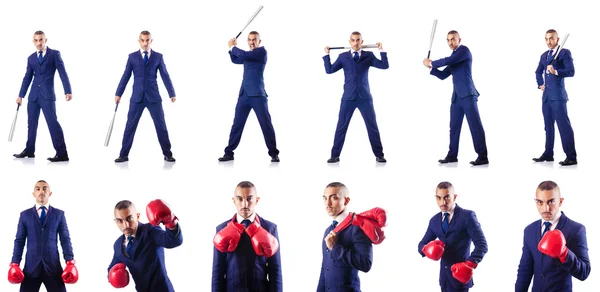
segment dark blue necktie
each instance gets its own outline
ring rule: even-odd
[[[45,206],[41,206],[40,209],[42,210],[40,216],[40,220],[43,225],[44,222],[47,214],[46,212],[46,208]]]
[[[126,252],[129,257],[131,257],[131,252],[133,243],[132,242],[134,238],[133,236],[129,236],[127,237],[128,243],[126,247]]]
[[[353,54],[353,58],[355,62],[358,62],[359,58],[358,52],[354,52]]]
[[[552,54],[553,50],[549,50],[547,57],[547,61],[550,61],[552,58]]]
[[[247,219],[245,219],[240,223],[242,224],[247,228],[251,223],[251,221]]]
[[[43,60],[43,52],[41,51],[39,51],[38,59],[38,63],[41,64]]]
[[[442,223],[442,230],[445,234],[447,230],[449,225],[449,213],[446,212],[442,215],[444,215]]]
[[[148,52],[146,51],[144,51],[144,63],[147,64],[148,60]]]
[[[332,230],[336,228],[335,227],[338,225],[338,221],[334,220],[333,220],[332,224],[331,227],[332,225]]]
[[[546,232],[550,230],[551,222],[544,222],[545,228],[542,234],[542,238]]]

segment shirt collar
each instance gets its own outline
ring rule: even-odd
[[[344,210],[342,213],[336,216],[332,216],[332,219],[338,222],[338,224],[342,222],[342,221],[346,219],[346,218],[349,214],[347,210]]]
[[[359,56],[361,54],[362,50],[362,49],[357,50],[359,51],[354,51],[352,48],[350,51],[352,56],[355,52],[358,52]]]
[[[152,52],[152,50],[150,47],[147,51],[148,53],[148,58]],[[143,58],[144,50],[140,48],[140,53],[142,56]]]
[[[448,210],[447,212],[449,215],[449,217],[452,217],[454,212],[455,212],[457,204],[456,206],[456,203],[453,203],[453,207],[452,205],[451,210]],[[445,212],[441,212],[442,216],[442,219]]]
[[[35,205],[36,211],[40,210],[40,207],[43,205],[41,205],[37,203]],[[49,202],[48,204],[44,205],[43,206],[45,206],[47,210],[45,211],[48,211],[50,206]]]
[[[256,213],[254,213],[247,218],[244,218],[237,213],[236,214],[236,218],[237,222],[241,224],[242,221],[246,219],[250,221],[250,222],[254,222],[256,215]]]
[[[549,221],[547,221],[542,218],[541,222],[541,226],[544,226],[545,221],[546,222],[550,222],[552,228],[556,228],[558,224],[560,218],[562,214],[562,213],[563,212],[559,213],[557,217],[553,220]]]
[[[43,55],[45,55],[47,51],[48,47],[46,46],[41,50]],[[36,54],[39,54],[40,50],[36,50]]]

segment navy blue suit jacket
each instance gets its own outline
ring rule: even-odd
[[[481,262],[488,249],[487,242],[478,220],[474,211],[464,209],[456,205],[453,216],[446,233],[442,232],[442,214],[438,213],[431,218],[426,233],[418,245],[418,251],[425,258],[422,248],[431,241],[437,239],[445,243],[445,250],[440,262],[440,275],[439,280],[441,286],[444,282],[449,286],[458,289],[469,288],[473,286],[473,279],[464,285],[452,276],[451,266],[456,263],[463,262],[468,260],[477,264]],[[476,246],[471,253],[471,241]]]
[[[583,281],[589,276],[591,269],[588,251],[585,226],[570,219],[562,212],[556,228],[562,232],[566,240],[566,245],[569,250],[565,263],[561,263],[559,259],[542,254],[537,247],[541,238],[541,220],[537,220],[526,227],[524,231],[524,240],[522,256],[520,261],[515,289],[516,292],[527,292],[533,276],[533,283],[532,292],[567,292],[572,291],[572,276]]]
[[[268,258],[264,256],[257,256],[252,246],[249,236],[243,232],[238,246],[234,252],[221,252],[214,247],[212,282],[212,292],[283,292],[281,266],[280,249],[272,256]],[[276,223],[275,224],[257,215],[260,219],[261,226],[271,234],[279,241]],[[216,227],[217,234],[232,220],[230,219],[222,223]]]
[[[167,274],[164,255],[164,248],[174,248],[180,246],[183,241],[181,229],[178,223],[177,230],[173,231],[168,229],[164,230],[160,227],[149,224],[138,223],[137,234],[133,242],[131,253],[128,258],[124,253],[124,245],[125,235],[120,236],[114,243],[114,256],[108,268],[109,273],[112,267],[118,263],[124,263],[127,267],[135,283],[137,292],[175,292],[173,286]]]
[[[258,97],[268,97],[268,96],[265,90],[264,81],[264,71],[267,61],[267,50],[263,47],[259,47],[251,51],[245,51],[233,46],[229,52],[231,60],[234,64],[243,64],[244,68],[243,79],[241,87],[239,92],[239,96]]]
[[[22,85],[18,96],[24,98],[33,78],[33,82],[29,96],[30,101],[34,101],[38,98],[54,101],[56,100],[54,85],[55,72],[58,71],[60,77],[63,85],[65,95],[67,94],[71,94],[71,85],[62,59],[59,51],[47,48],[41,66],[38,62],[38,52],[34,53],[28,57],[26,73],[23,79]]]
[[[176,97],[175,91],[161,53],[151,50],[147,65],[144,63],[143,56],[139,50],[129,55],[125,70],[117,88],[116,96],[122,96],[132,73],[134,76],[133,91],[131,99],[132,102],[141,102],[144,96],[151,102],[162,102],[158,87],[157,78],[157,72],[159,72],[170,98],[171,97]]]
[[[571,52],[567,49],[560,50],[560,52],[556,60],[554,61],[553,66],[556,70],[559,76],[552,74],[545,74],[546,68],[550,63],[547,59],[548,55],[548,51],[547,51],[541,55],[539,64],[536,70],[536,77],[538,88],[545,83],[542,75],[546,75],[545,89],[542,97],[543,101],[549,100],[568,101],[568,95],[565,88],[564,77],[574,77],[575,71]]]
[[[14,244],[12,263],[20,263],[26,242],[27,242],[27,250],[25,264],[23,271],[26,277],[38,277],[42,267],[50,275],[60,275],[63,270],[60,262],[58,248],[58,236],[60,236],[60,240],[63,251],[63,256],[65,261],[73,260],[74,258],[69,232],[65,216],[63,211],[51,206],[48,208],[47,215],[42,226],[35,206],[21,212]]]
[[[337,241],[332,250],[328,249],[324,240],[321,240],[322,244],[322,256],[323,256],[317,292],[360,292],[360,280],[358,275],[358,271],[366,272],[370,271],[373,260],[373,255],[372,242],[358,226],[351,225],[337,234]],[[333,230],[333,226],[329,226],[325,231],[323,239]]]
[[[381,60],[377,59],[373,52],[362,50],[360,57],[358,62],[355,62],[349,51],[340,54],[334,63],[332,65],[329,54],[323,57],[324,61],[325,70],[328,75],[336,72],[343,68],[345,77],[344,86],[344,90],[342,100],[353,100],[357,98],[362,99],[372,99],[368,78],[369,67],[373,67],[381,69],[388,69],[389,67],[388,60],[386,52],[380,52],[381,56]]]
[[[443,80],[452,75],[453,85],[454,89],[452,99],[453,100],[464,98],[471,96],[478,97],[479,93],[475,87],[472,77],[472,56],[470,51],[465,45],[461,45],[448,57],[433,61],[431,64],[432,68],[430,74],[435,76],[442,80]],[[441,72],[438,68],[446,66]]]

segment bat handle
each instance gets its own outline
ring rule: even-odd
[[[342,49],[345,47],[330,47],[329,49],[331,50],[332,49]]]
[[[431,58],[430,57],[430,55],[431,51],[429,50],[428,52],[427,59]]]
[[[20,107],[20,104],[17,104],[17,108],[16,111],[19,111]]]
[[[240,31],[235,38],[238,39],[238,38],[241,34],[243,32]]]
[[[117,101],[115,108],[115,113],[117,111],[119,104]]]

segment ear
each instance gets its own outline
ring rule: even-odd
[[[456,199],[458,194],[454,194],[453,197],[453,201],[457,200]]]
[[[138,221],[139,221],[140,215],[140,213],[137,213],[136,216]]]
[[[346,197],[344,201],[344,204],[345,206],[349,204],[350,200],[350,197]]]
[[[361,46],[363,44],[364,40],[361,39]]]
[[[561,197],[559,201],[559,207],[561,207],[563,202],[564,198]]]
[[[257,205],[260,199],[260,197],[256,197],[256,203]]]

